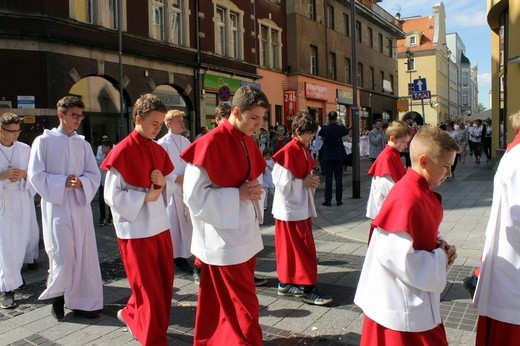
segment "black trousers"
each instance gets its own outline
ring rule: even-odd
[[[325,177],[325,197],[324,195],[325,202],[331,202],[332,196],[332,181],[334,177],[336,184],[335,189],[336,201],[338,202],[342,201],[342,177],[343,163],[343,159],[336,160],[322,160],[322,170]]]

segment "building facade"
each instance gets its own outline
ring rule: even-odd
[[[497,149],[499,154],[504,151],[508,143],[512,141],[515,135],[510,127],[508,123],[508,116],[516,112],[520,111],[520,98],[516,96],[516,92],[520,87],[520,41],[517,39],[520,34],[520,23],[517,19],[520,15],[520,2],[511,0],[487,0],[488,13],[487,17],[488,23],[491,29],[491,42],[492,46],[491,55],[491,71],[492,75],[491,94],[491,103],[493,127],[492,137],[492,147]]]

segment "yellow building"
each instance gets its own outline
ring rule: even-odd
[[[488,0],[488,13],[487,17],[488,23],[492,31],[491,36],[491,64],[492,82],[491,87],[492,91],[491,102],[493,129],[492,135],[493,139],[492,148],[498,148],[498,152],[503,152],[509,142],[514,138],[514,134],[508,122],[508,116],[516,112],[520,111],[520,97],[518,97],[518,90],[520,90],[520,42],[519,38],[520,32],[520,1],[516,0]]]
[[[404,106],[408,105],[407,109],[400,108],[400,117],[404,112],[412,110],[424,115],[425,123],[436,125],[449,119],[448,105],[450,101],[448,94],[450,60],[446,43],[445,14],[444,6],[442,2],[433,7],[432,16],[424,17],[413,17],[401,19],[406,38],[397,41],[397,50],[399,82],[398,89],[399,98],[408,102],[401,102]],[[416,94],[420,99],[413,100],[414,85],[416,90],[420,89],[420,93]],[[427,89],[424,89],[423,79],[426,83]],[[421,80],[418,85],[417,80]]]

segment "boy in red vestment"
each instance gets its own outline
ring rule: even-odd
[[[424,126],[418,131],[411,143],[410,150],[412,166],[391,190],[384,202],[380,212],[371,224],[374,229],[368,248],[358,285],[354,302],[363,309],[365,316],[361,338],[361,345],[447,345],[447,339],[440,315],[440,295],[445,287],[448,268],[456,258],[456,249],[438,234],[438,230],[443,216],[441,196],[432,189],[451,175],[451,166],[459,148],[457,143],[443,130],[430,126]]]
[[[398,181],[404,176],[406,172],[400,156],[401,152],[406,149],[411,138],[412,130],[404,121],[393,121],[387,129],[386,134],[388,139],[388,143],[371,166],[368,172],[372,177],[370,193],[367,204],[367,217],[373,219],[377,216],[386,197],[393,186]],[[374,229],[370,228],[369,239]]]
[[[292,123],[293,139],[273,156],[275,163],[272,174],[275,187],[275,192],[272,209],[275,220],[275,239],[277,274],[279,279],[278,294],[284,296],[302,297],[306,303],[317,305],[325,305],[330,303],[333,299],[322,295],[316,290],[317,278],[317,263],[316,250],[312,230],[312,217],[317,217],[314,202],[314,192],[319,183],[319,176],[312,174],[315,162],[308,148],[318,128],[318,124],[312,116],[305,112],[298,112]]]
[[[183,186],[185,203],[189,208],[193,226],[193,233],[191,251],[199,260],[201,267],[198,301],[195,323],[194,345],[262,345],[262,333],[259,322],[259,306],[254,280],[255,256],[263,247],[259,224],[263,222],[263,189],[261,183],[266,164],[261,152],[251,135],[262,126],[265,112],[270,107],[264,92],[249,86],[243,86],[237,90],[233,97],[230,117],[216,128],[195,141],[181,153],[181,158],[187,162]]]
[[[118,319],[126,325],[133,336],[143,345],[167,345],[167,330],[169,323],[174,271],[173,266],[173,252],[170,231],[170,222],[167,212],[167,202],[174,186],[173,177],[173,165],[167,153],[154,139],[161,129],[166,113],[166,108],[163,102],[153,94],[145,94],[136,101],[133,111],[135,130],[120,142],[115,148],[110,151],[100,167],[107,171],[105,183],[105,200],[111,209],[122,260],[130,286],[131,294],[126,306],[117,312]]]

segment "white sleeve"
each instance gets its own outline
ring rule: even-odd
[[[107,172],[105,180],[104,197],[105,201],[115,213],[120,215],[131,223],[135,221],[140,212],[140,211],[143,206],[146,193],[146,188],[142,191],[134,189],[129,189],[121,174],[113,167]]]
[[[184,193],[184,202],[188,207],[193,216],[199,220],[211,225],[217,229],[238,229],[240,217],[239,209],[240,207],[239,188],[222,188],[215,185],[210,179],[204,167],[188,164],[185,171],[183,187]]]
[[[414,250],[411,236],[404,232],[387,232],[380,229],[374,230],[380,233],[377,237],[377,248],[385,251],[376,251],[377,260],[403,282],[420,290],[441,294],[446,285],[447,265],[447,257],[443,249],[437,248],[432,251],[418,250]]]
[[[277,190],[281,192],[281,193],[287,201],[287,202],[291,202],[296,204],[300,204],[302,200],[303,180],[295,178],[294,177],[290,170],[289,170],[277,163],[275,163],[272,174],[273,182]]]

